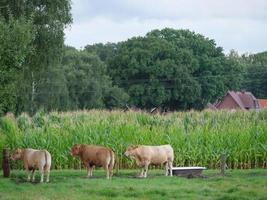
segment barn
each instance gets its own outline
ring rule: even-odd
[[[236,91],[238,92],[232,91],[228,91],[225,96],[213,104],[210,104],[207,106],[211,109],[219,110],[223,109],[236,110],[258,110],[261,108],[259,102],[259,100],[255,98],[253,94],[251,92],[241,91],[242,92]]]

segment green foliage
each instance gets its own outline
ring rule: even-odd
[[[66,48],[66,52],[62,62],[62,64],[64,67],[68,90],[69,93],[70,109],[77,109],[104,108],[106,107],[111,108],[116,107],[120,107],[124,106],[128,99],[127,93],[126,95],[123,90],[113,85],[108,75],[105,63],[100,60],[98,56],[93,53],[89,53],[86,51],[79,51],[70,48]]]
[[[35,127],[40,127],[40,128],[45,126],[46,122],[46,116],[44,112],[45,111],[41,111],[37,112],[32,118],[32,121]]]
[[[0,115],[9,111],[15,111],[16,95],[16,85],[19,84],[18,78],[24,69],[24,65],[27,57],[33,50],[31,43],[35,35],[35,31],[33,30],[32,21],[24,18],[17,19],[11,18],[8,22],[0,15],[0,76]]]
[[[222,51],[222,48],[216,46],[215,42],[199,34],[185,30],[176,30],[167,28],[162,30],[155,30],[150,32],[144,37],[135,37],[124,42],[118,43],[114,56],[108,60],[108,69],[112,78],[117,85],[125,89],[130,97],[130,103],[136,106],[144,108],[150,108],[156,106],[160,106],[175,109],[203,108],[209,102],[215,101],[218,97],[223,95],[229,89],[237,89],[242,81],[235,75],[241,73],[241,69],[239,65],[232,60],[226,58]]]
[[[12,67],[23,67],[23,71],[15,72],[9,71],[5,73],[7,81],[12,77],[18,81],[10,85],[5,84],[4,89],[0,88],[0,92],[5,96],[3,103],[1,98],[0,108],[3,112],[12,111],[19,113],[23,111],[30,111],[32,115],[39,107],[49,107],[46,109],[62,108],[59,101],[66,96],[63,89],[64,95],[60,94],[55,98],[50,94],[46,95],[46,90],[42,91],[42,95],[36,92],[37,88],[43,89],[44,82],[38,78],[49,79],[52,73],[56,74],[55,76],[60,77],[58,70],[53,67],[60,64],[63,52],[64,40],[64,29],[72,21],[70,11],[70,0],[64,0],[56,1],[52,0],[42,1],[37,1],[27,0],[23,1],[11,0],[4,0],[0,2],[0,8],[1,26],[10,27],[6,31],[1,27],[0,34],[4,33],[1,39],[9,46],[4,51],[6,55],[2,56],[0,52],[2,62],[4,62],[3,66],[8,65],[12,65]],[[57,90],[57,85],[49,86],[47,89]],[[35,35],[30,35],[33,29]],[[48,96],[48,100],[43,97],[47,95]],[[24,55],[16,55],[21,52]],[[20,42],[22,37],[24,43]],[[32,49],[35,51],[28,53]],[[26,24],[31,21],[30,25]],[[51,104],[47,103],[51,100]],[[9,93],[7,96],[7,90]],[[15,59],[17,59],[17,64]]]
[[[175,112],[164,116],[158,115],[150,115],[146,113],[138,112],[106,111],[92,110],[90,111],[71,112],[61,113],[54,112],[47,114],[41,112],[36,114],[32,119],[32,123],[25,130],[25,126],[21,126],[21,116],[17,120],[9,116],[1,118],[0,133],[1,140],[0,144],[4,144],[11,149],[18,147],[30,147],[40,149],[46,149],[51,152],[53,160],[53,168],[59,169],[76,168],[80,168],[80,162],[69,154],[69,150],[72,145],[77,143],[94,144],[107,146],[111,148],[115,151],[117,159],[117,164],[119,168],[131,168],[135,166],[133,162],[122,155],[129,144],[135,144],[157,145],[166,144],[171,144],[175,152],[175,158],[174,165],[179,166],[195,166],[199,165],[211,168],[218,168],[220,164],[220,157],[223,152],[227,155],[227,164],[229,168],[250,168],[261,167],[266,168],[267,152],[267,134],[266,111],[258,112],[234,112],[222,111],[214,112],[210,111],[194,112]]]
[[[243,88],[247,90],[252,92],[257,98],[267,98],[267,52],[264,52],[256,54],[247,56],[243,56],[243,60],[244,60],[246,67],[246,72],[243,84]]]
[[[127,104],[141,108],[148,109],[156,106],[172,110],[202,109],[210,102],[214,102],[228,90],[236,90],[243,88],[253,92],[257,97],[266,98],[267,85],[266,64],[266,53],[241,57],[233,50],[228,56],[224,55],[222,48],[217,46],[215,41],[188,30],[176,30],[168,28],[160,30],[154,30],[148,33],[143,37],[134,37],[124,42],[88,45],[82,50],[64,46],[64,30],[72,21],[70,10],[71,6],[71,0],[63,0],[57,1],[53,0],[39,1],[25,0],[21,1],[13,0],[1,0],[0,8],[0,116],[10,111],[18,115],[23,112],[27,112],[32,116],[40,109],[45,112],[84,109],[105,108],[110,109],[123,107]],[[19,121],[19,127],[26,130],[28,126],[27,118],[20,116]],[[244,78],[244,69],[247,73]]]
[[[32,125],[31,118],[29,117],[27,113],[22,113],[21,115],[17,117],[17,124],[19,129],[25,132],[26,131],[28,131],[26,130],[32,127]]]
[[[107,63],[109,59],[110,59],[115,55],[116,51],[116,49],[118,45],[114,43],[106,43],[108,44],[96,43],[98,44],[90,45],[86,45],[84,49],[86,51],[90,53],[94,53],[98,55],[101,60],[106,63]]]

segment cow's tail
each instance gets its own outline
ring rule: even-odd
[[[44,170],[46,171],[50,168],[51,162],[52,161],[48,160],[48,156],[49,156],[47,151],[46,150],[42,151],[44,152],[45,160]]]

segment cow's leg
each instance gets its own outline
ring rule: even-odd
[[[104,167],[104,168],[106,172],[106,178],[109,179],[109,172],[108,165],[107,163]]]
[[[141,169],[139,177],[143,177],[144,175],[144,167],[141,167]]]
[[[172,166],[173,168],[172,164],[173,166],[172,161],[169,161],[168,163],[168,167],[170,172],[170,174],[168,175],[173,176],[172,171]]]
[[[50,174],[50,169],[47,169],[46,172],[47,175],[46,180],[47,184],[49,182]]]
[[[166,162],[165,165],[165,176],[168,176],[169,175],[169,171],[168,162]]]
[[[149,164],[150,163],[146,162],[144,168],[144,173],[143,177],[146,178],[147,177],[147,173]]]
[[[27,174],[28,178],[27,176],[27,181],[29,181],[30,183],[31,179],[31,171],[27,168],[26,167]]]
[[[32,175],[31,180],[33,183],[35,180],[35,169],[33,169],[32,172],[31,177]]]
[[[94,166],[91,166],[90,176],[92,177],[93,173]]]
[[[88,164],[87,169],[87,176],[89,179],[92,175],[92,169]]]
[[[84,162],[84,166],[86,167],[87,171],[87,176],[89,179],[91,175],[92,177],[92,171],[91,173],[92,169],[89,163],[90,162],[84,161]]]
[[[113,170],[112,167],[109,167],[108,171],[109,169],[109,178],[111,179],[113,174]]]
[[[44,171],[44,167],[43,166],[39,166],[39,170],[41,175],[40,183],[43,183]]]

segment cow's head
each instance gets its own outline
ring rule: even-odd
[[[81,145],[80,144],[76,144],[71,148],[71,152],[70,152],[72,156],[78,156],[80,153],[80,149]]]
[[[135,153],[136,149],[140,146],[136,145],[133,145],[129,146],[124,154],[124,155],[128,157],[132,157]]]
[[[11,155],[11,159],[14,160],[18,160],[22,159],[23,154],[23,150],[19,148],[17,148]]]

